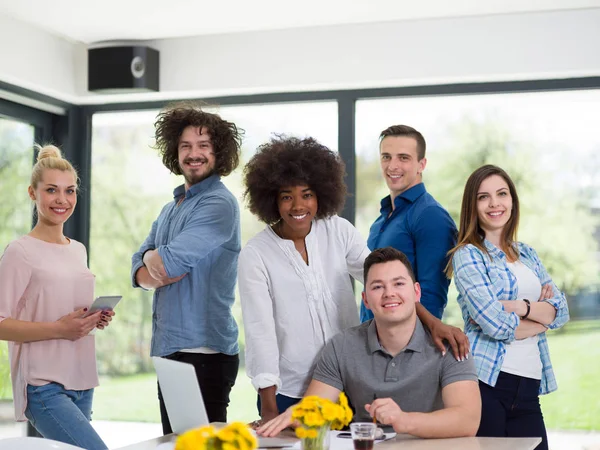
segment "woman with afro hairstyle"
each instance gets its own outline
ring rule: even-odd
[[[265,229],[250,240],[240,253],[238,279],[245,331],[247,373],[259,394],[258,405],[262,423],[270,420],[301,399],[310,381],[317,355],[328,340],[342,330],[359,324],[357,307],[350,276],[363,283],[363,262],[369,252],[365,241],[351,223],[337,215],[345,203],[346,187],[344,182],[345,166],[339,155],[311,138],[300,139],[293,137],[279,136],[260,146],[244,170],[245,198],[251,212],[267,225]]]

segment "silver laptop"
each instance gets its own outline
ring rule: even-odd
[[[172,430],[177,434],[209,424],[208,418],[203,399],[193,365],[160,357],[152,357],[158,380]],[[291,438],[270,438],[258,437],[259,447],[284,447],[293,446],[297,439]]]
[[[209,421],[193,365],[158,357],[152,357],[158,380],[173,433],[180,434],[188,430],[209,424]]]

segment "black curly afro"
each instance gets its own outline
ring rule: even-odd
[[[278,135],[259,147],[244,169],[245,198],[250,211],[266,224],[272,225],[281,219],[278,208],[277,200],[281,188],[290,186],[307,185],[316,193],[318,204],[316,218],[324,218],[337,214],[344,206],[347,190],[344,180],[345,165],[340,156],[313,138],[300,139],[283,135]]]

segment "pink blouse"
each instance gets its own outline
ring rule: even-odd
[[[80,243],[72,239],[68,245],[50,243],[28,236],[24,236],[9,244],[0,260],[0,322],[7,318],[35,322],[52,322],[80,308],[87,307],[93,302],[95,278],[88,268],[86,248]],[[27,384],[38,386],[54,382],[59,383],[69,390],[85,390],[98,386],[94,335],[89,335],[74,341],[57,339],[26,343],[8,342],[16,421],[26,421],[25,412],[27,403],[26,390]]]

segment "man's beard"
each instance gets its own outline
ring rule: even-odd
[[[184,178],[186,182],[189,186],[194,185],[204,180],[209,177],[215,173],[213,169],[208,172],[197,175],[193,175],[189,177],[184,173]]]
[[[214,166],[203,172],[196,175],[192,173],[188,174],[184,171],[183,166],[182,168],[180,164],[180,169],[182,173],[187,184],[190,186],[198,183],[209,177],[215,173]],[[191,162],[201,162],[208,167],[208,159],[204,158],[188,158],[182,162],[185,164]]]

